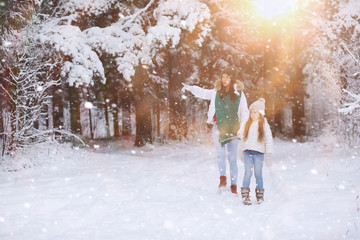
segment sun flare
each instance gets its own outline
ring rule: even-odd
[[[289,14],[295,10],[298,0],[253,0],[253,6],[255,11],[262,17],[269,20],[272,19],[279,17],[283,17]]]

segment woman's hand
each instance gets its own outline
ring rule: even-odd
[[[184,92],[186,91],[184,90],[191,91],[191,86],[186,84],[182,83],[183,85],[183,89],[182,87],[181,91]]]

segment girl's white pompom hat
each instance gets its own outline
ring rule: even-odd
[[[250,105],[249,109],[253,109],[259,111],[259,112],[263,117],[265,114],[265,100],[264,98],[260,98],[260,99],[254,102]]]

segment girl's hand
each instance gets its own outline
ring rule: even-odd
[[[183,89],[182,87],[181,91],[184,92],[186,91],[184,90],[191,91],[191,86],[186,84],[182,83],[183,85]]]
[[[272,153],[265,153],[265,162],[267,167],[272,167]]]

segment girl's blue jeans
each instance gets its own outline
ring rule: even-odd
[[[216,124],[214,124],[213,127],[212,132],[213,138],[217,152],[218,161],[218,165],[220,176],[226,176],[226,155],[227,155],[230,167],[230,171],[231,185],[237,185],[238,172],[237,161],[237,159],[238,139],[235,139],[228,143],[223,146],[222,147],[219,141],[219,134],[218,129]]]
[[[253,170],[254,168],[254,172],[256,180],[256,188],[261,189],[263,189],[263,181],[262,170],[264,158],[264,153],[256,152],[258,151],[245,150],[244,153],[244,164],[245,172],[243,182],[243,188],[249,188]]]

